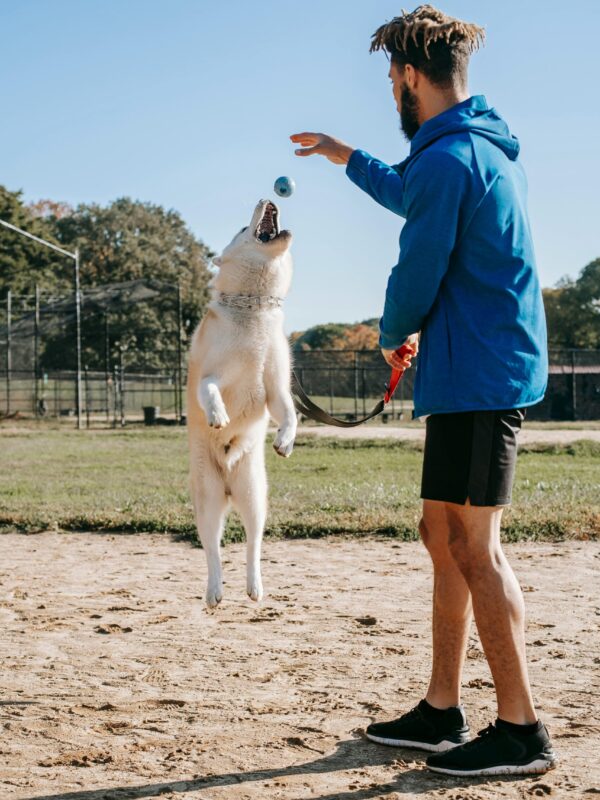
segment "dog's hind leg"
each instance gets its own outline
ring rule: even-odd
[[[206,604],[210,607],[215,607],[221,600],[223,595],[222,572],[220,545],[227,506],[227,500],[223,484],[218,475],[211,476],[192,474],[192,496],[198,535],[205,553],[207,563],[208,577],[206,596]]]
[[[262,539],[266,516],[267,504],[267,481],[264,460],[264,448],[261,440],[252,451],[244,455],[232,473],[231,488],[233,504],[240,514],[246,532],[247,546],[247,592],[251,599],[257,601],[261,599],[263,592],[260,563]]]

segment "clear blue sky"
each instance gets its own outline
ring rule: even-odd
[[[296,178],[296,195],[280,202],[284,225],[294,231],[295,280],[286,311],[288,331],[327,321],[354,321],[380,315],[388,272],[396,259],[401,220],[375,204],[348,181],[342,169],[320,158],[297,159],[287,136],[303,129],[329,132],[394,164],[409,150],[400,133],[383,54],[368,55],[369,36],[378,25],[411,5],[405,0],[352,1],[222,0],[0,0],[0,66],[3,82],[0,184],[25,191],[25,198],[104,203],[125,195],[175,208],[206,244],[219,251],[245,222],[258,198],[272,196],[272,181],[283,173]],[[598,89],[600,9],[599,0],[439,0],[442,10],[487,26],[488,45],[471,60],[471,92],[485,94],[519,137],[530,186],[530,207],[542,284],[551,286],[564,274],[575,276],[588,261],[600,255],[600,93]]]

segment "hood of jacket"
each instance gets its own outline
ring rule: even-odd
[[[475,95],[455,105],[423,123],[411,141],[410,155],[396,167],[401,174],[410,161],[418,154],[438,139],[451,134],[468,133],[484,137],[503,151],[510,160],[516,160],[519,154],[520,146],[517,138],[511,134],[507,124],[494,108],[489,108],[483,95]]]

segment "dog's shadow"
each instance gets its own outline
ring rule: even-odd
[[[182,779],[135,786],[126,786],[31,796],[22,800],[138,800],[168,793],[173,796],[181,795],[181,800],[189,793],[233,785],[241,789],[244,783],[274,781],[293,776],[305,776],[380,766],[392,766],[403,751],[373,744],[362,738],[357,737],[339,743],[334,751],[311,761],[274,769],[261,769],[244,772],[234,772],[195,778],[190,780]],[[448,787],[478,783],[487,780],[482,778],[464,779],[441,778],[422,768],[411,768],[401,772],[390,782],[383,784],[371,783],[369,787],[322,794],[310,794],[317,800],[375,800],[393,792],[410,792],[410,796],[424,794],[442,786]],[[356,776],[348,776],[348,783],[353,784],[359,782]]]

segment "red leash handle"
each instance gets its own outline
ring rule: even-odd
[[[387,404],[391,399],[397,387],[397,386],[405,371],[404,369],[397,369],[393,368],[392,371],[389,384],[386,388],[386,392],[384,396],[384,404]],[[394,352],[401,358],[403,358],[407,355],[414,356],[414,349],[409,345],[404,344]]]

